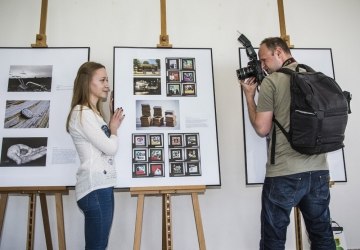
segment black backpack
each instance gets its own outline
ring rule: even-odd
[[[324,153],[334,151],[343,147],[344,134],[348,119],[348,114],[351,113],[350,106],[351,94],[346,91],[342,91],[334,79],[320,72],[316,72],[309,66],[302,64],[298,64],[295,71],[288,68],[282,68],[277,71],[290,75],[290,90],[291,94],[290,119],[290,128],[288,133],[274,116],[273,120],[283,133],[291,144],[292,148],[301,153],[310,155]],[[273,130],[271,160],[274,165],[276,133],[275,128]],[[306,71],[300,71],[301,68]]]

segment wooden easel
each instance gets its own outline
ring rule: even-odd
[[[280,37],[286,42],[290,49],[294,47],[294,45],[291,45],[290,40],[290,36],[286,34],[286,30],[285,19],[284,9],[283,0],[277,0],[278,8],[279,19],[280,31]],[[296,249],[299,250],[303,250],[302,238],[301,217],[301,213],[299,208],[295,206],[294,211],[295,231],[296,245]]]
[[[207,187],[200,185],[202,186],[179,186],[149,187],[133,188],[129,189],[132,196],[138,196],[137,205],[136,219],[134,241],[133,250],[140,250],[141,240],[142,227],[144,204],[145,195],[162,196],[162,250],[173,250],[172,233],[171,204],[171,195],[178,195],[191,194],[194,214],[197,231],[198,242],[200,250],[206,250],[205,240],[204,235],[201,216],[200,208],[198,198],[198,193],[204,193],[206,188]]]
[[[68,190],[64,187],[53,187],[1,187],[0,190],[0,236],[1,236],[6,209],[9,194],[23,194],[29,196],[28,215],[27,234],[27,240],[26,249],[30,250],[34,249],[35,222],[36,206],[36,195],[39,194],[41,206],[44,229],[47,249],[51,250],[53,249],[50,230],[49,218],[46,199],[46,194],[54,194],[55,196],[56,207],[57,223],[58,241],[58,245],[60,250],[66,250],[64,227],[64,219],[62,197],[63,194],[68,194]]]
[[[47,16],[48,0],[42,0],[41,10],[40,25],[39,34],[36,35],[36,42],[35,44],[31,44],[31,47],[48,47],[46,41],[46,28]]]

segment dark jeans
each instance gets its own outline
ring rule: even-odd
[[[287,228],[290,222],[290,214],[293,207],[297,206],[300,210],[302,214],[311,244],[311,250],[335,250],[335,244],[332,231],[329,207],[330,198],[329,183],[329,171],[315,171],[277,177],[267,177],[264,182],[262,194],[261,231],[260,250],[281,250],[285,249],[286,235]]]
[[[85,243],[86,241],[85,250],[103,250],[107,247],[110,230],[113,218],[114,204],[114,198],[113,187],[109,188],[101,189],[93,191],[81,199],[77,202],[79,207],[83,212],[85,216]]]

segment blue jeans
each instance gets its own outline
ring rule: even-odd
[[[114,206],[114,198],[113,187],[93,191],[81,199],[77,202],[79,207],[83,212],[85,216],[85,250],[103,250],[107,247],[110,230],[113,218]]]
[[[331,226],[331,221],[329,207],[330,198],[329,183],[329,171],[315,171],[291,175],[265,178],[262,194],[261,231],[260,250],[281,250],[285,249],[286,236],[287,228],[290,222],[290,214],[293,207],[297,206],[300,210],[302,214],[311,244],[311,250],[335,250],[335,243]]]

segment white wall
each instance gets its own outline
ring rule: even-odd
[[[208,189],[205,194],[199,196],[207,248],[211,250],[227,249],[258,249],[261,186],[246,186],[245,175],[240,89],[234,71],[239,67],[237,34],[236,30],[242,31],[256,47],[264,37],[280,35],[278,18],[277,1],[269,0],[183,0],[179,1],[169,0],[167,4],[167,30],[173,47],[213,47],[216,104],[222,183],[221,188]],[[331,211],[333,219],[344,227],[348,248],[360,248],[358,229],[360,222],[360,204],[358,192],[360,188],[357,143],[359,136],[360,118],[358,114],[359,100],[357,92],[360,53],[358,48],[360,16],[360,0],[318,0],[284,1],[287,32],[296,48],[332,48],[336,78],[343,88],[353,93],[352,110],[346,134],[345,148],[348,182],[336,184],[332,189]],[[113,46],[133,46],[154,47],[159,43],[160,27],[160,0],[126,0],[49,0],[47,30],[49,47],[91,46],[91,59],[106,64],[110,77],[112,77]],[[40,9],[41,1],[0,0],[0,47],[28,47],[35,42],[35,36],[39,31]],[[108,249],[132,249],[136,207],[136,199],[127,192],[116,192],[116,211]],[[0,249],[25,249],[26,235],[27,198],[23,196],[11,196],[8,203]],[[173,240],[175,249],[198,249],[190,196],[178,196],[173,198]],[[142,250],[161,249],[161,197],[152,197],[145,200]],[[67,249],[74,250],[83,249],[83,216],[75,204],[74,192],[70,190],[70,195],[64,197],[65,228]],[[39,206],[36,226],[35,249],[46,249]],[[48,199],[51,226],[55,249],[57,245],[54,197]],[[288,231],[287,249],[295,249],[294,227],[292,223]]]

